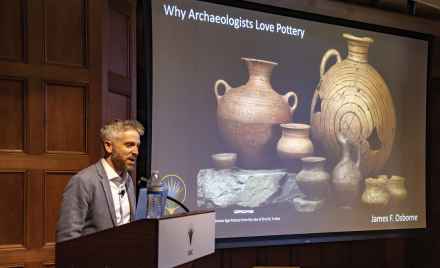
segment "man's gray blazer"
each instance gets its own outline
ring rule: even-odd
[[[68,240],[78,237],[96,232],[116,226],[116,217],[109,179],[108,179],[101,161],[82,170],[71,178],[66,187],[63,194],[63,198],[56,232],[57,242]],[[131,178],[128,174],[128,179],[126,185],[127,193],[130,205],[131,215],[131,220],[134,220],[135,210],[135,196],[133,183]]]

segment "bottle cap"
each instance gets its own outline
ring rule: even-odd
[[[153,186],[160,186],[161,182],[160,183],[159,171],[157,170],[153,170],[150,178],[150,185]]]

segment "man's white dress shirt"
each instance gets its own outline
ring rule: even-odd
[[[112,196],[115,210],[116,220],[116,224],[119,225],[125,224],[130,222],[130,205],[127,192],[126,185],[127,180],[128,176],[127,172],[122,173],[121,176],[109,165],[105,159],[101,159],[102,163],[108,179],[109,179]]]

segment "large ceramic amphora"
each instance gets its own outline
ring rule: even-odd
[[[221,135],[228,145],[238,152],[239,166],[243,168],[267,168],[276,156],[276,142],[280,134],[280,129],[279,124],[290,122],[297,106],[297,97],[295,93],[291,91],[282,96],[273,90],[270,81],[273,68],[278,63],[263,60],[242,58],[247,64],[249,75],[249,79],[245,85],[233,89],[225,80],[217,80],[214,88],[217,101],[217,113],[218,127]],[[225,93],[221,96],[220,91],[221,84],[225,89]],[[289,105],[289,98],[293,97],[292,105]]]
[[[335,159],[340,155],[341,150],[336,139],[336,133],[340,132],[354,144],[359,144],[361,152],[361,171],[364,176],[380,172],[390,155],[395,137],[396,119],[393,101],[387,85],[382,77],[368,62],[368,47],[374,40],[368,37],[357,37],[344,32],[343,37],[348,41],[348,55],[346,59],[342,60],[339,52],[335,49],[329,49],[322,58],[320,69],[320,75],[321,79],[312,99],[311,114],[312,138],[320,142],[328,158]],[[331,57],[336,57],[337,63],[331,67],[325,72],[326,64]]]

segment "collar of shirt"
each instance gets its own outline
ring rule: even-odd
[[[110,180],[108,181],[115,181],[119,183],[120,184],[125,184],[125,183],[127,179],[127,172],[123,172],[121,176],[118,174],[116,172],[104,158],[102,158],[101,161],[108,179]]]

